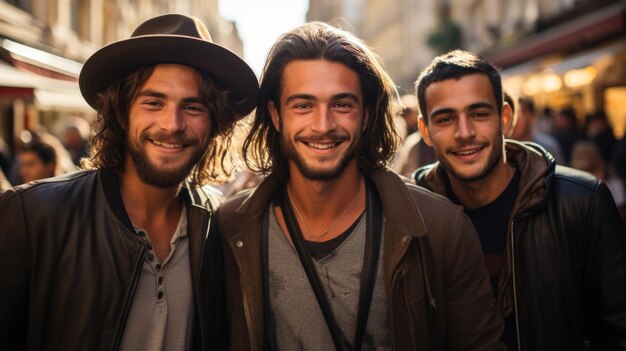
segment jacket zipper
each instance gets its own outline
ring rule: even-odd
[[[200,257],[198,271],[199,276],[196,283],[196,289],[195,298],[197,306],[197,310],[199,311],[200,336],[202,348],[202,350],[206,350],[206,345],[205,341],[204,336],[205,327],[203,321],[203,309],[201,308],[200,299],[200,277],[202,277],[202,271],[205,245],[208,238],[210,229],[212,214],[209,209],[208,218],[205,222],[206,226],[206,233],[202,241],[201,246]]]
[[[143,247],[138,262],[134,268],[132,275],[131,284],[130,284],[128,293],[125,298],[122,308],[122,313],[118,321],[116,330],[114,336],[112,347],[113,350],[119,350],[122,336],[122,332],[125,328],[127,320],[138,283],[142,268],[147,255],[149,251],[148,247],[143,243],[142,244]]]
[[[240,278],[240,282],[242,291],[243,306],[244,310],[244,315],[246,320],[246,324],[248,328],[248,332],[250,345],[250,350],[256,350],[256,346],[254,342],[254,336],[250,314],[249,306],[248,305],[245,291],[243,282],[243,278]]]
[[[511,220],[511,234],[510,236],[511,248],[512,272],[513,294],[514,309],[515,313],[516,338],[518,351],[522,351],[521,344],[519,322],[519,316],[517,296],[516,277],[515,253],[514,230],[514,224],[515,220]]]

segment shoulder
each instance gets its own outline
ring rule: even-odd
[[[568,191],[566,192],[572,194],[591,193],[596,192],[600,186],[600,181],[592,175],[586,172],[563,166],[557,165],[552,180],[553,186]]]
[[[12,188],[4,193],[12,193],[25,199],[31,199],[35,201],[53,202],[58,200],[61,203],[65,202],[70,194],[75,194],[83,189],[94,185],[96,182],[98,171],[92,170],[82,170],[51,178],[44,179],[20,185]]]
[[[217,189],[213,187],[208,185],[200,186],[191,184],[187,184],[187,189],[189,193],[189,199],[192,205],[195,206],[206,208],[213,211],[217,209],[223,201],[224,197],[222,193]]]
[[[222,217],[226,216],[230,216],[237,212],[237,209],[241,207],[250,197],[256,188],[251,188],[242,191],[224,201],[218,210],[218,214]]]

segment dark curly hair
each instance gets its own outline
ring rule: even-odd
[[[265,174],[274,173],[285,175],[288,169],[288,163],[281,151],[279,132],[274,128],[267,105],[270,100],[279,108],[283,71],[290,62],[297,60],[324,60],[343,64],[358,74],[368,121],[363,137],[362,148],[356,152],[359,167],[364,170],[380,168],[384,168],[393,156],[399,144],[399,137],[395,130],[393,120],[392,99],[397,93],[394,83],[384,70],[375,53],[360,40],[350,33],[321,22],[310,22],[282,35],[270,50],[262,75],[259,99],[251,130],[244,142],[243,153],[246,164],[251,170]]]
[[[99,94],[96,119],[94,123],[94,130],[90,138],[89,157],[82,160],[82,167],[89,169],[112,169],[118,171],[123,171],[126,151],[126,140],[127,134],[123,127],[128,124],[129,113],[131,105],[139,90],[152,74],[155,66],[147,66],[138,69],[129,75],[110,85],[103,93]],[[210,143],[204,155],[194,168],[189,176],[194,183],[201,185],[208,183],[220,183],[231,179],[233,172],[236,168],[239,158],[232,144],[238,142],[243,136],[241,131],[244,127],[237,121],[242,114],[237,105],[229,102],[229,92],[222,89],[204,72],[196,70],[201,99],[206,102],[211,121]]]

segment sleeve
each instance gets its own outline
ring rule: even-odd
[[[8,190],[0,196],[0,344],[9,349],[18,349],[26,340],[25,334],[27,321],[29,286],[31,271],[31,252],[27,234],[27,226],[25,220],[21,198],[14,190]]]
[[[450,350],[506,350],[505,346],[499,341],[504,330],[504,323],[497,311],[489,278],[485,265],[482,251],[479,240],[473,225],[467,216],[462,211],[458,211],[456,233],[447,251],[445,266],[445,307],[446,315],[447,345]]]
[[[615,204],[609,191],[605,184],[601,183],[592,204],[591,211],[589,215],[589,226],[587,231],[590,236],[584,271],[584,293],[589,303],[591,319],[587,325],[592,329],[592,333],[598,335],[596,349],[609,350],[626,350],[626,232]]]

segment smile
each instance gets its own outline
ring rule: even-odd
[[[324,150],[336,147],[339,143],[318,143],[308,142],[304,142],[307,146],[318,149],[323,150]]]
[[[470,156],[474,155],[478,153],[484,149],[484,146],[479,146],[481,147],[476,147],[474,148],[461,150],[453,151],[451,153],[457,156],[464,156],[462,157]]]
[[[154,140],[150,140],[153,144],[161,147],[173,149],[179,149],[185,146],[186,145],[180,144],[172,144],[164,142],[162,142]]]

